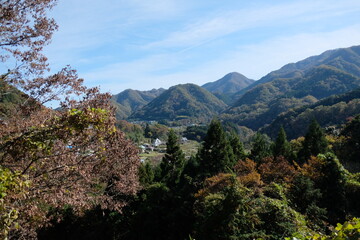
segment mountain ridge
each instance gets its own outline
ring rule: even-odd
[[[133,120],[166,120],[170,121],[182,119],[201,121],[207,121],[217,114],[225,109],[227,105],[211,93],[197,85],[188,83],[190,84],[180,84],[170,88],[142,108],[134,112],[129,118]]]

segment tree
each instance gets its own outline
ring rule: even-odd
[[[151,138],[153,136],[152,132],[148,123],[146,123],[146,126],[144,130],[144,136],[147,138]]]
[[[204,139],[204,143],[197,156],[199,160],[200,164],[200,168],[202,172],[199,174],[205,177],[209,177],[221,172],[227,172],[233,167],[236,162],[232,149],[227,139],[224,131],[219,120],[212,120],[206,135]]]
[[[153,170],[151,165],[149,161],[145,161],[147,162],[141,164],[139,168],[139,180],[140,184],[144,187],[146,187],[152,184],[154,180],[154,170]]]
[[[325,218],[326,214],[326,209],[319,207],[319,203],[322,196],[320,189],[315,188],[314,183],[309,177],[300,174],[296,176],[292,185],[289,191],[291,202],[295,205],[294,208],[301,213],[306,214],[307,218],[311,220],[311,221],[315,223],[319,223]]]
[[[244,160],[246,156],[246,155],[243,144],[240,140],[239,136],[233,131],[232,131],[229,137],[229,141],[230,145],[232,148],[234,155],[234,156],[236,160]]]
[[[313,119],[309,127],[302,145],[302,149],[299,152],[298,157],[301,163],[303,163],[308,160],[311,156],[316,156],[321,153],[325,153],[327,150],[328,144],[323,131],[318,123],[315,119]]]
[[[169,132],[168,136],[168,140],[166,144],[166,151],[165,155],[162,160],[160,167],[161,167],[161,175],[162,181],[166,183],[170,187],[175,185],[179,182],[181,174],[183,170],[185,162],[185,156],[180,147],[180,146],[178,142],[178,138],[173,129],[172,131],[172,128]]]
[[[344,160],[357,161],[359,162],[360,156],[360,115],[358,115],[348,123],[346,125],[344,129],[340,134],[346,137],[344,149],[346,150],[346,156],[344,156]]]
[[[287,140],[286,133],[283,127],[281,127],[279,131],[278,135],[273,145],[272,146],[272,150],[274,158],[276,158],[280,156],[282,156],[286,158],[288,158],[290,157],[290,145],[288,141]],[[287,159],[289,160],[291,159]]]
[[[265,135],[262,134],[258,132],[255,136],[253,140],[252,147],[251,151],[250,158],[256,162],[260,162],[263,158],[268,157],[271,155],[270,146],[269,142],[265,136]]]
[[[12,237],[29,239],[35,237],[35,230],[46,222],[47,206],[60,207],[70,203],[77,210],[89,208],[93,204],[99,204],[105,207],[119,209],[124,203],[116,200],[118,195],[135,193],[138,186],[137,174],[139,162],[136,147],[126,140],[124,134],[116,129],[114,113],[109,101],[110,94],[100,94],[97,88],[87,88],[82,85],[83,80],[79,79],[75,71],[68,67],[53,75],[45,76],[48,68],[42,49],[50,41],[52,33],[58,27],[53,20],[46,17],[47,11],[54,6],[56,0],[4,0],[0,6],[0,39],[1,57],[3,62],[9,59],[9,64],[16,63],[14,67],[0,77],[0,102],[9,94],[18,91],[15,87],[21,90],[21,98],[14,103],[16,107],[11,108],[0,120],[0,167],[5,171],[16,175],[16,179],[27,182],[25,194],[10,194],[2,196],[4,205],[0,210],[1,216],[11,209],[18,212],[16,221],[21,224],[17,230],[14,224],[10,226],[7,237]],[[54,100],[60,100],[61,112],[44,107],[44,103]],[[16,180],[20,185],[25,186]]]
[[[53,33],[58,27],[53,19],[47,17],[47,11],[51,9],[55,4],[57,0],[20,0],[16,1],[12,0],[6,0],[1,2],[0,11],[0,46],[1,52],[0,57],[2,61],[11,60],[14,62],[14,68],[9,70],[8,74],[12,76],[12,82],[15,83],[26,84],[27,79],[29,84],[33,82],[31,78],[32,76],[41,74],[48,69],[46,58],[41,52],[44,46],[50,42]]]

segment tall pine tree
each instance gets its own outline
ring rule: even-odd
[[[274,158],[281,156],[285,157],[288,161],[289,160],[290,154],[290,145],[287,139],[286,133],[283,127],[281,126],[277,137],[273,145],[272,146],[272,150]]]
[[[328,149],[328,143],[325,137],[325,135],[323,131],[318,123],[315,119],[313,119],[305,136],[304,142],[303,142],[301,150],[299,152],[298,156],[298,160],[302,163],[306,162],[310,157],[311,156],[316,156],[321,153],[325,153]]]
[[[169,187],[171,187],[175,185],[179,182],[180,177],[184,167],[185,160],[185,156],[179,145],[178,141],[178,137],[172,129],[169,132],[168,137],[166,152],[165,156],[164,156],[160,165],[162,182],[166,183]]]
[[[230,145],[232,148],[236,161],[240,160],[244,160],[246,157],[246,155],[243,144],[240,140],[239,136],[238,136],[233,130],[229,136],[229,141]]]
[[[254,137],[251,151],[250,158],[256,162],[260,162],[263,158],[271,156],[271,152],[269,140],[266,137],[266,135],[264,135],[258,132]]]
[[[206,178],[217,174],[221,172],[227,172],[233,167],[236,162],[232,148],[230,145],[228,140],[219,120],[212,120],[212,121],[208,129],[207,134],[204,139],[204,143],[197,156],[199,160],[200,164],[201,177]]]

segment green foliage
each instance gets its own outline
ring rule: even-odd
[[[354,218],[351,220],[347,221],[343,224],[338,223],[336,227],[332,230],[330,235],[318,234],[320,233],[312,234],[306,234],[306,236],[303,235],[298,233],[294,234],[294,237],[290,238],[284,238],[287,240],[355,240],[360,239],[360,219],[358,218]]]
[[[9,206],[9,202],[19,200],[24,198],[30,185],[30,183],[21,173],[17,172],[14,173],[8,169],[0,166],[0,237],[3,239],[7,239],[11,229],[18,229],[19,227],[17,220],[19,214],[19,210],[15,208]]]
[[[233,154],[234,152],[234,156],[237,162],[239,160],[243,160],[247,157],[246,156],[245,150],[243,144],[240,140],[239,136],[234,132],[232,131],[229,136],[229,143],[232,148]]]
[[[178,184],[184,167],[185,160],[185,156],[180,147],[177,136],[171,128],[168,135],[168,140],[166,144],[166,152],[164,156],[160,165],[161,171],[161,181],[165,183],[169,186],[174,186]]]
[[[311,157],[309,156],[316,156],[319,154],[324,153],[327,151],[328,147],[328,143],[325,137],[325,135],[323,131],[318,123],[315,119],[313,119],[309,127],[303,143],[302,144],[302,149],[299,151],[298,156],[299,159],[302,163],[306,161]]]
[[[147,123],[145,128],[144,131],[144,136],[147,138],[152,138],[153,136],[153,135],[150,128],[149,124]]]
[[[277,129],[283,126],[290,139],[296,138],[306,134],[307,125],[315,118],[319,121],[320,126],[325,127],[327,126],[338,125],[345,123],[347,119],[360,113],[360,87],[354,90],[340,95],[334,95],[317,102],[313,104],[294,109],[291,109],[285,113],[280,115],[269,125],[262,129],[262,132],[267,134],[272,137],[275,137],[277,133]]]
[[[201,148],[197,156],[199,160],[200,164],[201,173],[198,173],[204,178],[209,177],[215,175],[220,172],[229,172],[236,162],[235,156],[224,131],[219,120],[212,120],[204,140],[203,146]]]
[[[270,142],[268,138],[264,135],[258,132],[254,137],[252,143],[252,147],[250,157],[250,159],[254,160],[256,162],[260,162],[263,158],[271,156]]]
[[[291,158],[291,151],[289,142],[287,140],[286,134],[284,129],[282,126],[279,131],[278,135],[275,141],[272,146],[272,150],[274,158],[281,156],[282,156],[290,160],[289,158]]]
[[[193,140],[201,142],[204,138],[206,135],[208,127],[206,126],[188,126],[184,132],[183,131],[183,136],[190,140]]]
[[[150,138],[154,139],[159,138],[164,139],[167,137],[168,131],[168,127],[165,126],[157,123],[155,124],[149,124],[147,123],[144,130],[144,135],[146,138]]]
[[[150,163],[151,162],[146,161],[145,163],[141,163],[141,164],[139,167],[139,171],[138,173],[139,177],[139,181],[142,186],[146,187],[152,184],[154,180],[155,176],[154,170],[153,169]]]
[[[351,161],[360,163],[360,115],[358,115],[348,123],[346,125],[344,129],[340,134],[346,137],[344,148],[345,156],[341,157],[346,161]]]
[[[124,120],[119,120],[116,125],[119,129],[125,133],[127,138],[131,140],[135,143],[139,143],[143,141],[144,139],[144,131],[140,125],[130,123]]]
[[[218,192],[212,193],[198,199],[195,205],[195,209],[197,217],[196,227],[195,225],[196,233],[195,239],[250,239],[262,236],[262,232],[256,230],[256,228],[259,224],[259,220],[255,213],[254,203],[251,199],[251,193],[248,189],[244,188],[237,184],[230,175],[230,185],[220,189]]]
[[[346,191],[345,186],[347,179],[347,172],[341,164],[335,155],[331,153],[327,153],[323,155],[319,153],[318,157],[321,163],[318,167],[318,177],[314,179],[315,187],[320,189],[322,194],[321,201],[319,202],[319,206],[328,210],[327,218],[330,223],[333,224],[344,221],[346,213]]]
[[[320,221],[326,219],[326,209],[319,207],[320,201],[322,196],[321,189],[315,188],[315,184],[309,177],[302,175],[296,176],[288,194],[294,208],[301,213],[306,215],[307,218],[315,224],[321,225]]]

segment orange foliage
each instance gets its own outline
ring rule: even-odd
[[[313,156],[311,156],[307,163],[304,164],[301,169],[301,173],[306,176],[307,176],[311,179],[314,180],[318,179],[323,176],[322,169],[325,163],[323,159]]]
[[[220,191],[225,188],[225,187],[233,184],[234,182],[234,178],[232,174],[226,173],[220,173],[212,177],[206,179],[204,183],[204,188],[199,190],[195,195],[195,197],[200,198],[202,198],[212,193],[215,193]]]
[[[236,173],[238,181],[247,187],[256,187],[262,185],[261,176],[257,171],[256,167],[256,163],[250,159],[247,158],[245,161],[240,160],[235,166],[234,169]]]
[[[265,183],[278,182],[284,182],[288,183],[292,181],[297,173],[296,169],[283,157],[281,156],[275,159],[272,157],[268,157],[263,159],[262,162],[258,168],[258,170],[261,175],[262,179]]]

